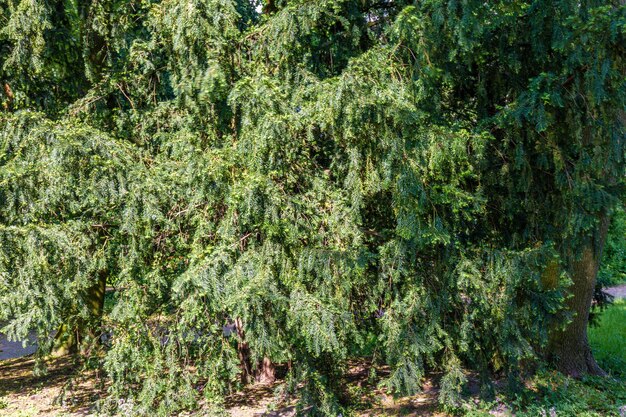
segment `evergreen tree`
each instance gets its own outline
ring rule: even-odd
[[[567,374],[600,373],[586,342],[586,325],[608,221],[623,192],[626,89],[624,55],[626,8],[617,1],[399,1],[347,0],[254,2],[247,0],[108,0],[88,2],[0,0],[0,52],[3,112],[0,118],[0,320],[9,336],[22,340],[30,330],[38,331],[41,355],[80,348],[86,356],[99,349],[113,397],[133,397],[136,415],[165,415],[196,406],[200,396],[219,402],[231,390],[255,376],[271,377],[273,363],[290,363],[286,389],[296,391],[310,414],[337,415],[341,409],[341,378],[350,357],[368,355],[392,368],[385,385],[401,395],[418,391],[427,371],[443,370],[441,402],[456,403],[467,369],[480,372],[486,384],[493,373],[506,373],[514,382],[526,364],[547,356]],[[104,286],[115,286],[111,310],[103,314]],[[231,324],[237,329],[230,338],[222,328]],[[102,332],[111,340],[98,347]]]

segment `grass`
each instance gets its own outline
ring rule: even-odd
[[[590,327],[589,332],[589,340],[595,357],[603,368],[612,375],[622,378],[626,378],[626,300],[622,299],[616,301],[613,305],[609,306],[598,318],[597,325]]]

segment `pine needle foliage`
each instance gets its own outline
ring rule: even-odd
[[[525,366],[539,359],[569,282],[565,272],[550,286],[541,280],[547,264],[575,258],[582,239],[594,233],[600,213],[610,213],[623,196],[626,8],[610,1],[445,1],[298,0],[261,3],[243,0],[107,0],[90,2],[26,0],[0,0],[0,79],[2,83],[0,125],[0,322],[10,338],[24,340],[30,331],[37,331],[42,357],[53,349],[55,332],[63,324],[94,322],[107,339],[98,357],[111,383],[109,407],[125,397],[136,415],[166,415],[197,407],[202,398],[217,405],[240,384],[240,342],[246,343],[254,367],[265,359],[290,364],[288,388],[299,388],[300,410],[313,416],[342,413],[341,379],[350,358],[366,353],[392,369],[383,384],[398,395],[418,392],[427,371],[443,371],[441,403],[456,404],[468,370],[519,378]],[[86,293],[101,275],[116,289],[111,312],[95,318]],[[242,334],[228,336],[223,327],[242,322]]]

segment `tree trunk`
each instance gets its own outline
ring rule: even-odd
[[[256,378],[255,376],[256,381],[266,384],[270,384],[274,382],[276,378],[275,377],[275,368],[272,362],[269,357],[264,357],[262,362],[259,367],[256,371]]]
[[[5,99],[2,103],[2,107],[7,111],[11,110],[12,104],[14,97],[13,93],[10,86],[7,81],[2,83],[3,87],[3,91],[5,97],[6,95],[6,101]]]
[[[263,14],[268,15],[277,11],[277,6],[276,8],[275,0],[266,0],[263,5],[262,10]]]
[[[89,353],[90,348],[99,340],[101,329],[101,324],[103,312],[106,289],[106,285],[107,271],[101,271],[98,277],[98,281],[91,287],[87,290],[84,296],[84,303],[87,305],[90,315],[88,322],[83,327],[80,335],[83,339],[80,346],[83,354]]]
[[[98,277],[98,281],[93,286],[89,287],[81,297],[83,302],[87,307],[91,316],[89,320],[79,320],[75,323],[71,325],[64,323],[60,326],[56,334],[52,354],[53,358],[77,353],[80,349],[88,349],[89,343],[97,339],[99,335],[98,331],[104,307],[104,300],[106,288],[106,279],[107,275],[105,272],[101,272]],[[85,351],[80,353],[86,353]]]
[[[238,354],[240,363],[241,375],[241,380],[242,384],[246,385],[252,382],[252,370],[250,356],[250,350],[248,345],[245,339],[245,335],[241,318],[236,318],[235,323],[238,339]]]
[[[575,377],[579,377],[586,374],[597,375],[607,375],[596,362],[593,356],[588,342],[587,329],[590,309],[603,248],[608,230],[609,220],[607,215],[601,215],[600,223],[596,238],[589,238],[582,250],[581,254],[570,262],[570,274],[573,282],[569,289],[571,297],[566,302],[566,309],[573,314],[572,320],[564,329],[553,331],[548,349],[548,358],[556,364],[557,369],[565,374]]]
[[[69,326],[65,323],[60,325],[55,336],[54,345],[51,354],[52,357],[60,357],[76,353],[78,349],[78,343],[76,335],[77,330],[74,326]]]
[[[253,369],[250,354],[250,350],[245,338],[245,333],[243,329],[243,324],[241,318],[235,318],[235,326],[238,338],[238,354],[240,363],[241,375],[241,382],[246,385],[254,381],[269,384],[275,382],[275,369],[274,365],[269,357],[264,357],[262,363],[255,369]]]

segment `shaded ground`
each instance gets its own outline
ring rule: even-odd
[[[277,407],[273,407],[272,403],[276,400],[275,391],[280,384],[279,382],[271,385],[257,384],[247,387],[242,391],[236,393],[228,397],[226,401],[228,411],[231,416],[236,417],[291,417],[295,416],[295,406],[288,404],[281,404]],[[277,409],[271,412],[272,407]]]
[[[45,376],[39,377],[33,375],[34,360],[31,356],[0,361],[0,417],[84,417],[92,415],[94,402],[98,400],[105,390],[99,382],[98,376],[91,372],[77,377],[75,364],[69,359],[56,359],[48,364],[49,371]],[[364,417],[383,416],[419,416],[442,417],[447,415],[436,412],[436,388],[428,383],[423,394],[396,400],[368,381],[366,364],[355,362],[347,376],[345,383],[351,385],[348,394],[355,402],[360,404],[358,415]],[[242,391],[233,394],[226,399],[226,407],[229,415],[235,417],[293,417],[296,413],[293,399],[283,400],[276,394],[282,381],[278,381],[273,385],[256,384],[247,387]]]
[[[395,398],[377,384],[380,379],[389,376],[389,367],[376,366],[376,378],[370,378],[371,364],[364,360],[354,360],[349,362],[349,370],[341,384],[346,387],[344,400],[353,405],[353,409],[357,417],[390,417],[394,416],[417,417],[450,417],[450,415],[438,410],[438,403],[437,398],[439,391],[437,384],[441,375],[433,375],[426,380],[423,387],[423,392],[415,396]],[[227,409],[232,417],[293,417],[297,413],[293,402],[275,401],[280,397],[274,394],[280,383],[269,386],[253,386],[231,396],[227,400]],[[478,383],[470,375],[469,396],[478,395]],[[490,416],[499,417],[508,416],[506,408],[491,410]]]
[[[105,390],[99,383],[98,376],[92,372],[75,379],[74,364],[67,359],[54,361],[50,365],[50,372],[44,377],[36,377],[32,375],[33,358],[20,358],[0,362],[0,417],[84,417],[92,415],[91,406]],[[626,409],[626,388],[617,380],[599,380],[590,384],[572,380],[553,372],[541,375],[528,383],[525,393],[528,408],[522,412],[518,409],[513,412],[507,400],[496,397],[496,401],[483,401],[479,395],[478,382],[472,375],[468,375],[470,382],[464,399],[462,415],[477,417],[581,416],[590,417],[619,416],[619,410]],[[353,405],[354,417],[390,417],[394,416],[427,417],[451,417],[437,408],[438,376],[434,375],[425,381],[424,390],[420,395],[395,399],[369,379],[369,366],[366,361],[353,362],[344,382],[348,398]],[[294,417],[296,412],[293,402],[279,400],[280,381],[272,385],[255,384],[226,398],[227,415],[234,417]],[[179,416],[209,416],[201,411],[197,413],[184,413]],[[381,374],[385,374],[385,369],[377,368]]]
[[[64,358],[51,361],[48,366],[48,372],[42,376],[35,376],[33,372],[34,359],[29,357],[4,360],[0,364],[0,416],[23,417],[51,417],[55,416],[74,417],[89,415],[91,404],[100,397],[102,392],[97,386],[97,377],[92,373],[87,373],[76,378],[75,365],[71,359]]]
[[[437,410],[437,397],[439,390],[434,386],[432,382],[426,382],[423,392],[419,395],[408,397],[395,398],[381,390],[377,390],[373,391],[374,395],[373,402],[366,408],[360,411],[359,416],[362,417],[387,416],[405,416],[416,417],[420,416],[435,417],[446,417],[449,415]],[[371,397],[371,394],[365,394]]]

